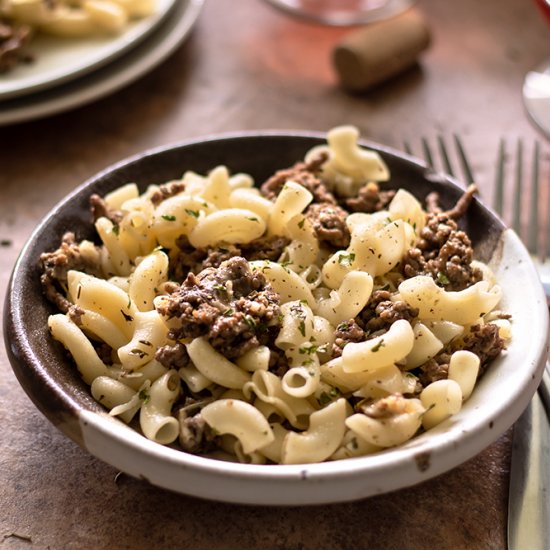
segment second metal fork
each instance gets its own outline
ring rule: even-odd
[[[524,242],[537,268],[547,296],[550,297],[550,205],[541,200],[540,171],[541,158],[540,145],[538,141],[533,144],[531,163],[525,161],[525,148],[522,140],[518,139],[515,149],[515,153],[511,158],[507,154],[505,140],[500,141],[497,160],[493,208],[516,232]],[[507,193],[508,182],[507,173],[513,171],[512,193]],[[506,168],[511,163],[511,169]]]

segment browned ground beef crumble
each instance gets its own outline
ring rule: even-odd
[[[249,243],[237,246],[232,244],[224,244],[214,248],[194,248],[189,242],[186,236],[180,236],[176,242],[176,249],[171,253],[170,266],[170,276],[172,280],[182,282],[190,272],[197,273],[208,267],[219,267],[222,262],[236,256],[244,256],[248,261],[261,260],[277,261],[283,252],[284,248],[290,243],[289,239],[283,236],[263,237],[254,240]]]
[[[313,203],[327,203],[336,204],[336,199],[323,181],[320,176],[321,167],[328,157],[326,153],[321,153],[309,162],[298,162],[293,167],[278,171],[261,186],[261,193],[272,201],[276,198],[287,181],[293,181],[301,185],[310,191],[313,195]]]
[[[197,275],[190,273],[178,289],[171,293],[167,302],[156,308],[160,314],[170,319],[177,318],[178,328],[169,330],[169,338],[173,340],[187,339],[205,336],[214,348],[228,358],[237,358],[258,345],[267,344],[272,334],[277,331],[280,324],[279,297],[260,271],[252,271],[246,259],[237,256],[222,262],[218,268],[206,268]]]
[[[41,254],[40,261],[42,267],[41,282],[47,298],[56,305],[58,309],[65,314],[73,304],[65,297],[64,291],[67,287],[67,277],[68,271],[73,270],[82,271],[91,275],[102,277],[101,266],[91,261],[81,253],[80,246],[77,242],[74,233],[68,232],[63,235],[60,247],[54,251]]]
[[[18,65],[24,63],[30,63],[34,58],[25,50],[32,36],[32,30],[30,26],[21,24],[14,23],[5,18],[0,18],[0,74],[6,73],[13,69]]]
[[[350,233],[345,221],[349,213],[339,206],[331,203],[313,203],[308,208],[305,215],[310,222],[321,245],[343,249],[348,247],[350,243]]]
[[[357,317],[356,321],[363,329],[367,335],[381,331],[387,331],[396,320],[404,319],[411,322],[418,315],[418,310],[409,306],[406,302],[399,300],[391,300],[393,294],[386,290],[374,290],[366,305]]]
[[[349,198],[345,199],[343,206],[347,208],[352,212],[356,212],[373,213],[385,209],[389,204],[395,195],[395,191],[391,190],[387,191],[381,191],[378,184],[374,182],[369,182],[360,188],[357,197]]]

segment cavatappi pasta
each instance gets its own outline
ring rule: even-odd
[[[470,241],[455,221],[467,207],[474,190],[470,188],[452,211],[443,211],[436,206],[427,211],[408,191],[383,189],[391,174],[377,153],[359,147],[357,129],[343,126],[329,131],[326,145],[312,149],[301,163],[278,172],[258,189],[249,175],[231,174],[226,166],[214,167],[210,174],[185,173],[181,179],[150,187],[142,194],[132,182],[101,198],[91,199],[100,245],[65,235],[59,250],[41,255],[45,293],[61,310],[48,319],[51,333],[69,352],[95,399],[123,421],[136,423],[147,438],[165,445],[178,442],[183,450],[252,463],[310,463],[366,455],[401,444],[458,412],[490,361],[502,351],[511,333],[510,318],[497,309],[502,293],[488,267],[473,259]]]

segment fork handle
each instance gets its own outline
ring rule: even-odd
[[[550,423],[550,372],[548,363],[547,363],[544,370],[542,379],[538,389],[538,392],[541,399],[549,421]]]

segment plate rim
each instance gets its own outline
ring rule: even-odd
[[[141,43],[161,24],[174,8],[178,0],[163,0],[164,4],[157,11],[146,18],[129,22],[131,26],[118,35],[111,37],[104,43],[90,47],[95,51],[90,55],[86,56],[92,60],[87,63],[78,63],[74,69],[67,71],[58,67],[41,72],[35,76],[29,75],[21,79],[23,81],[18,83],[17,79],[11,79],[12,72],[7,74],[7,86],[5,79],[0,85],[0,102],[15,98],[19,98],[55,87],[88,74],[112,62]],[[60,43],[59,50],[70,48],[75,39],[38,34],[37,39],[56,40]],[[39,49],[40,43],[32,40],[29,49],[35,44]],[[81,40],[93,40],[95,37],[85,37]],[[38,59],[43,58],[40,53]]]
[[[39,93],[10,99],[0,102],[0,126],[30,121],[65,112],[100,99],[119,90],[143,76],[168,58],[183,42],[191,32],[202,10],[205,0],[176,0],[175,5],[170,13],[170,17],[165,18],[143,41],[110,63],[80,78],[43,91]]]

